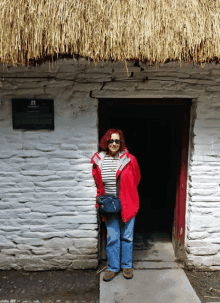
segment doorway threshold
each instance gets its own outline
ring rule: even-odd
[[[175,257],[172,243],[170,237],[169,233],[161,232],[145,233],[134,233],[133,254],[133,269],[170,269],[179,268],[178,264],[175,261]]]

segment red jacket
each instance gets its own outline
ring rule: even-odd
[[[134,156],[129,153],[127,149],[119,153],[119,161],[116,174],[116,180],[117,188],[119,188],[119,198],[121,202],[122,209],[121,216],[122,214],[122,219],[125,223],[131,219],[137,214],[139,207],[139,197],[137,188],[140,180],[140,171],[137,160]],[[105,195],[105,191],[104,186],[102,180],[101,172],[101,168],[104,158],[106,151],[101,151],[103,152],[95,153],[91,159],[91,163],[93,163],[92,174],[94,178],[97,188],[97,197],[101,195]],[[98,203],[96,201],[96,207],[98,207]]]

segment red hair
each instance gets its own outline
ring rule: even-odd
[[[100,141],[100,144],[99,145],[101,149],[101,151],[109,149],[108,148],[108,141],[111,139],[111,135],[117,133],[115,134],[119,134],[120,138],[121,141],[119,150],[122,151],[126,148],[124,136],[122,131],[118,129],[117,130],[115,129],[109,129],[105,134]]]

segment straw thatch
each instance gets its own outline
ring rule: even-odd
[[[136,59],[140,61],[163,62],[167,60],[182,60],[188,62],[206,62],[220,57],[220,0],[0,0],[0,57],[2,63],[24,64],[25,59],[38,58],[43,56],[70,52],[74,54],[89,58],[95,61],[100,60],[125,60]]]

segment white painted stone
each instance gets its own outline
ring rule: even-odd
[[[220,196],[192,196],[191,198],[192,202],[208,202],[206,203],[213,202],[218,202],[219,204],[220,200]]]
[[[64,205],[63,210],[70,211],[72,211],[77,210],[75,211],[81,212],[85,211],[85,212],[89,211],[94,210],[94,206],[92,203],[91,205],[81,206],[77,205],[71,206],[65,206]]]
[[[76,191],[72,192],[70,191],[65,195],[69,198],[82,198],[86,197],[88,198],[95,197],[96,195],[96,190],[93,186],[93,188],[86,188],[86,191],[84,188],[84,191]]]
[[[71,223],[67,224],[53,224],[47,225],[49,224],[38,226],[29,226],[30,232],[48,232],[55,231],[60,230],[58,231],[67,230],[74,230],[79,229],[79,224]],[[92,226],[96,224],[88,224],[91,225],[91,230],[92,228]],[[81,224],[83,226],[87,224]]]
[[[92,180],[79,180],[79,184],[82,184],[87,187],[94,187],[95,185],[95,181],[91,179]],[[77,178],[76,181],[78,181]]]
[[[188,237],[190,240],[203,239],[208,237],[209,236],[208,232],[200,231],[202,232],[190,232],[188,233]]]
[[[215,182],[216,183],[208,182],[210,183],[206,183],[205,186],[206,189],[214,189],[212,188],[218,189],[219,185],[219,183]],[[193,182],[189,182],[189,184],[191,187],[201,189],[199,188],[203,189],[204,187],[204,183]]]
[[[84,172],[85,171],[90,171],[91,173],[92,167],[92,163],[81,164],[75,165],[74,166],[75,162],[72,162],[70,159],[70,164],[72,164],[72,169],[73,167],[74,171],[80,171]]]
[[[19,157],[24,158],[37,158],[45,155],[44,154],[44,153],[40,151],[32,150],[34,151],[30,150],[21,150],[23,151],[19,151],[15,154]]]
[[[4,255],[15,255],[19,254],[20,250],[16,248],[12,249],[1,249],[1,253]],[[30,254],[32,253],[30,252],[29,252]]]
[[[54,159],[49,161],[49,160],[46,156],[45,158],[46,154],[45,152],[42,157],[34,158],[27,158],[23,159],[25,160],[25,163],[34,164],[46,164],[46,165],[52,162],[52,161],[56,161]],[[66,161],[61,159],[60,159],[60,161]]]
[[[194,207],[192,206],[191,205],[190,210],[192,213],[197,213],[199,215],[213,215],[213,210],[209,208],[207,208],[203,209],[202,207],[198,208],[200,207]]]
[[[95,217],[93,213],[92,215],[88,215],[74,216],[54,216],[48,217],[46,221],[48,225],[49,224],[53,224],[55,223],[59,224],[72,223],[76,224],[77,223],[93,223],[93,224],[97,222],[97,220],[96,215]]]
[[[68,233],[64,231],[60,231],[58,232],[31,232],[21,233],[20,236],[24,238],[33,238],[44,239],[48,239],[56,237],[58,237],[62,238],[66,236],[67,234]],[[14,237],[10,237],[12,238],[13,241],[14,239]]]
[[[96,247],[88,248],[78,248],[79,253],[82,254],[91,254],[98,253],[98,246],[94,246]]]
[[[97,230],[98,228],[98,224],[80,224],[78,228],[78,229],[89,230]]]
[[[217,236],[217,238],[210,238],[206,240],[208,240],[213,244],[220,244],[220,240]]]
[[[96,248],[97,246],[97,241],[94,239],[86,238],[84,239],[74,239],[73,242],[75,247],[78,248]]]
[[[64,187],[62,186],[71,187],[75,187],[73,186],[78,185],[78,182],[73,180],[71,181],[56,181],[40,182],[34,182],[35,186],[46,187]]]
[[[62,206],[62,207],[64,206],[64,202],[63,202],[65,199],[65,206],[74,206],[78,205],[82,206],[89,205],[94,205],[95,207],[96,199],[97,198],[93,198],[89,197],[89,198],[80,199],[82,198],[77,198],[67,199],[69,198],[63,199],[59,199],[55,200],[49,199],[44,199],[45,205],[48,204],[46,205]],[[33,202],[25,202],[25,205],[31,203],[33,203],[29,205],[32,205],[41,202],[39,199],[32,199]],[[69,191],[69,188],[68,189]]]
[[[6,232],[20,231],[21,229],[21,227],[6,226],[1,226],[0,229]]]
[[[12,240],[14,240],[12,241],[18,244],[26,244],[35,245],[39,246],[37,245],[41,245],[43,244],[43,240],[42,239],[34,238],[27,238],[16,236],[14,236]],[[12,245],[11,246],[12,248]]]
[[[219,164],[219,157],[216,157],[212,156],[214,157],[203,155],[199,155],[193,154],[192,156],[192,160],[195,161],[211,162],[218,162]]]
[[[76,144],[67,144],[63,143],[60,145],[60,149],[63,150],[78,150],[78,148]]]
[[[6,236],[0,235],[0,249],[5,248],[3,249],[14,248],[16,246],[13,242],[5,237]]]
[[[52,253],[53,252],[52,249],[38,248],[33,248],[35,249],[31,249],[31,252],[36,255],[47,255],[48,253]]]
[[[75,260],[71,262],[71,266],[70,267],[74,269],[82,269],[93,268],[97,268],[98,266],[98,260],[97,258],[94,260],[85,260],[81,262],[79,260]]]
[[[17,187],[9,188],[11,187],[4,189],[4,193],[22,193],[33,192],[33,188],[28,188],[20,187],[22,188]]]
[[[31,173],[29,179],[33,182],[40,182],[55,181],[61,180],[61,178],[59,176],[52,174],[48,176],[43,176],[33,175]],[[62,180],[63,182],[63,179]]]
[[[200,226],[200,228],[212,227],[216,226],[217,228],[219,225],[219,218],[216,218],[210,215],[201,216],[195,215],[191,215],[190,220],[190,222],[193,222],[193,226],[195,227]]]
[[[45,151],[45,152],[52,151],[56,150],[57,148],[56,146],[47,144],[39,144],[39,143],[35,145],[36,150]]]
[[[208,188],[209,189],[200,188],[194,189],[196,188],[190,188],[189,193],[194,196],[207,196],[218,195],[219,190],[215,189],[215,190]]]
[[[21,167],[21,170],[27,170],[36,171],[47,170],[47,165],[46,163],[40,164],[41,163],[37,164],[35,164],[31,163],[33,164],[23,164],[19,167]]]
[[[39,200],[44,201],[42,200],[47,200],[47,201],[51,200],[55,201],[60,200],[64,200],[65,198],[65,194],[61,193],[55,193],[55,194],[53,193],[40,191],[40,193],[37,193],[33,195],[33,198]],[[26,202],[33,201],[33,199],[28,199],[30,200]]]
[[[79,213],[75,211],[68,211],[70,212],[66,211],[68,212],[61,211],[59,212],[54,213],[46,214],[51,217],[51,216],[55,216],[53,217],[58,216],[70,216],[75,217],[73,216],[78,216]]]
[[[186,263],[190,263],[196,266],[208,266],[208,267],[212,265],[212,257],[210,256],[195,256],[191,254],[188,257],[188,262]]]
[[[7,255],[5,255],[2,253],[0,253],[0,267],[2,270],[6,270],[7,268],[12,269],[10,268],[19,269],[19,266],[16,264],[15,257]]]
[[[28,194],[22,193],[4,193],[2,199],[3,201],[8,198],[8,199],[12,199],[14,200],[16,199],[19,203],[19,201],[23,201],[27,199],[31,200],[33,198],[33,194],[32,193]],[[31,184],[30,182],[30,186],[33,186],[32,182]]]
[[[76,172],[74,171],[70,171],[66,170],[68,171],[56,171],[56,175],[60,178],[62,178],[62,180],[71,180],[76,179]],[[84,174],[84,178],[88,177],[89,174]]]
[[[94,238],[98,237],[98,233],[97,231],[83,230],[75,230],[71,231],[67,231],[66,233],[66,236],[72,238]]]
[[[209,228],[206,230],[210,233],[220,233],[220,227],[216,227],[218,228]]]
[[[33,212],[26,214],[20,213],[17,215],[19,218],[24,219],[30,219],[28,220],[35,219],[43,219],[47,218],[47,215],[42,213]]]
[[[0,154],[0,159],[4,159],[11,158],[16,155],[18,155],[18,152],[8,149],[5,149],[1,148],[0,151],[1,151]]]
[[[19,204],[15,202],[8,203],[4,202],[0,202],[0,211],[4,209],[9,209],[14,208]]]
[[[3,211],[5,212],[1,211],[0,214],[0,219],[7,219],[5,220],[10,219],[15,219],[19,216],[18,215],[15,210],[7,210],[9,209],[5,210]]]
[[[61,248],[66,250],[67,249],[70,247],[73,247],[73,239],[69,238],[52,238],[54,239],[49,239],[44,242],[44,247],[49,249],[50,248],[54,250],[61,250]]]
[[[62,207],[58,207],[51,205],[46,205],[38,203],[37,205],[33,203],[31,203],[32,206],[30,208],[32,212],[47,213],[54,213],[58,212],[62,210]]]
[[[17,219],[16,221],[12,222],[12,220],[10,221],[12,226],[23,225],[28,226],[33,225],[31,226],[39,225],[40,225],[40,226],[45,224],[45,220],[43,219]],[[6,221],[5,223],[7,223]]]
[[[192,205],[198,208],[204,208],[202,209],[208,208],[212,209],[214,211],[220,207],[220,203],[218,202],[207,202],[209,203],[205,202],[195,201],[193,202],[189,202],[189,206],[193,206]]]
[[[72,165],[71,165],[68,163],[65,164],[61,163],[57,162],[59,163],[52,163],[48,164],[48,168],[49,170],[58,171],[71,171],[72,169]],[[72,172],[73,174],[73,171]]]
[[[75,178],[82,179],[87,178],[91,178],[91,172],[76,172],[75,174]]]
[[[215,239],[220,237],[220,232],[213,232],[212,234],[211,232],[210,239],[210,240]]]
[[[98,255],[96,254],[89,254],[81,255],[83,254],[78,255],[74,255],[72,254],[68,256],[67,254],[67,258],[71,259],[72,260],[77,260],[81,261],[79,260],[85,261],[86,259],[90,260],[88,259],[97,259],[98,257]],[[66,259],[66,256],[65,257]]]
[[[205,255],[216,255],[218,252],[220,248],[206,247],[188,247],[187,250],[187,252],[192,254],[195,255],[200,255],[198,256]]]
[[[191,170],[191,172],[193,175],[197,175],[202,173],[206,174],[215,175],[215,174],[220,172],[220,167],[218,166],[202,166],[202,165],[200,166],[196,165],[198,166],[193,166]]]
[[[208,240],[210,239],[199,239],[197,240],[188,240],[187,245],[189,247],[207,247],[216,248],[220,249],[220,245],[218,244],[213,244],[209,241]]]
[[[86,150],[90,151],[94,146],[94,144],[84,143],[78,143],[77,145],[79,150]]]
[[[220,263],[220,254],[219,253],[216,255],[211,257],[211,265],[215,265],[214,266],[218,265],[219,267]]]
[[[14,182],[3,182],[0,184],[0,188],[3,187],[1,188],[6,188],[15,187],[16,185],[16,183]]]

